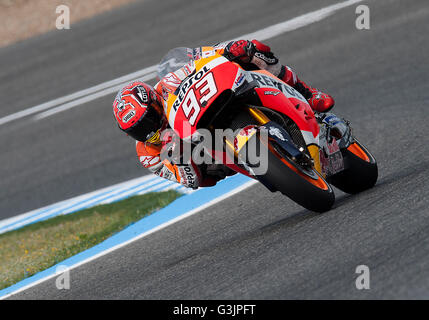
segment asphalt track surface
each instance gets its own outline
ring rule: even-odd
[[[278,193],[273,194],[256,185],[214,206],[72,271],[70,290],[57,291],[54,278],[12,297],[20,299],[207,299],[370,298],[429,298],[429,216],[428,185],[429,149],[428,145],[429,65],[429,5],[427,1],[378,0],[365,2],[371,8],[371,30],[360,31],[355,28],[355,6],[344,9],[325,20],[266,41],[283,62],[293,67],[303,79],[333,95],[337,103],[335,112],[351,120],[356,135],[375,155],[379,164],[379,180],[376,187],[354,197],[337,191],[337,202],[332,210],[324,214],[316,214],[303,209]],[[0,50],[0,117],[97,84],[154,64],[171,47],[210,44],[254,31],[337,2],[339,0],[282,1],[155,1],[147,0],[75,25],[71,31],[56,31]],[[89,191],[145,174],[135,159],[133,142],[115,128],[111,112],[112,95],[38,121],[30,117],[0,126],[1,153],[0,158],[0,218],[5,218]],[[356,290],[356,266],[364,264],[371,269],[371,290]]]

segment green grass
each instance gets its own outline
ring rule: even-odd
[[[168,204],[182,195],[174,191],[152,193],[133,197],[116,203],[97,206],[68,215],[60,216],[0,235],[0,290],[8,287],[27,277],[31,276],[52,266],[76,254],[92,247],[133,223]]]

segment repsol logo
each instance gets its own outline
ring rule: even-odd
[[[257,81],[259,85],[266,86],[275,87],[281,91],[299,99],[303,99],[297,94],[297,92],[288,86],[283,83],[265,75],[261,74],[251,73],[251,76],[253,80]]]
[[[195,181],[194,180],[194,176],[190,167],[185,167],[185,172],[187,176],[189,186],[193,186]]]
[[[189,78],[180,85],[174,94],[178,96],[173,105],[174,110],[177,111],[178,108],[182,102],[188,89],[194,84],[202,78],[210,69],[206,66],[204,66],[203,69],[198,72],[192,77]]]

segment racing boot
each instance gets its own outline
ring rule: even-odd
[[[296,74],[292,70],[292,69],[286,66],[282,66],[282,69],[280,73],[279,78],[295,89],[305,97],[308,101],[313,110],[319,112],[328,112],[333,108],[335,103],[333,98],[329,95],[320,91],[319,90],[308,85],[298,78]]]

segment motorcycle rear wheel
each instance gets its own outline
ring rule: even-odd
[[[330,177],[328,180],[332,185],[345,192],[351,194],[355,194],[371,188],[376,184],[378,177],[378,168],[377,163],[374,157],[361,143],[356,140],[355,142],[351,144],[348,148],[342,151],[346,166],[346,170],[338,173]]]

